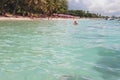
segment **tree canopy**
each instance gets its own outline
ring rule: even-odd
[[[27,15],[31,13],[35,13],[33,14],[37,13],[46,15],[50,16],[54,13],[65,13],[68,7],[67,4],[67,0],[1,0],[0,5],[0,12],[3,16],[4,13],[9,13],[14,15],[17,14],[22,14]]]
[[[0,15],[4,15],[5,13],[9,13],[14,15],[18,15],[29,16],[32,14],[42,14],[47,16],[51,16],[55,13],[62,14],[74,15],[72,16],[87,17],[92,18],[105,17],[100,15],[101,14],[90,13],[89,11],[77,10],[68,10],[68,1],[66,0],[1,0],[0,3]]]
[[[100,18],[104,16],[101,16],[101,14],[96,13],[98,14],[92,13],[88,12],[90,11],[77,10],[67,10],[66,14],[72,15],[75,16],[82,17],[95,18]]]

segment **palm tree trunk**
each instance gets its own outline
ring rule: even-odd
[[[16,0],[15,4],[15,8],[13,12],[13,15],[17,14],[16,13],[18,2],[18,0]]]
[[[6,14],[4,12],[4,0],[2,0],[1,3],[1,11],[2,15]]]
[[[32,14],[34,5],[34,0],[31,1],[30,12],[30,17],[33,18],[33,12]]]

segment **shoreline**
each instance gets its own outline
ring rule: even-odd
[[[0,16],[0,21],[10,21],[8,20],[17,21],[15,20],[20,21],[25,21],[23,20],[27,21],[40,20],[75,20],[73,19],[78,20],[98,20],[103,18],[60,18],[62,17],[56,18],[47,18],[49,17],[43,18],[37,18],[23,17],[16,17],[18,18],[14,17],[6,17]]]

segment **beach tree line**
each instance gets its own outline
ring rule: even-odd
[[[49,16],[50,16],[54,13],[65,13],[68,7],[67,2],[67,0],[1,0],[0,3],[0,14],[3,15],[6,13],[9,13],[15,15],[23,15],[27,16],[31,14],[31,13],[36,14],[43,14]]]
[[[106,17],[101,15],[101,14],[96,13],[92,13],[88,11],[80,10],[67,10],[66,14],[67,14],[75,16],[82,17],[95,18],[101,18]]]
[[[1,0],[0,3],[0,15],[5,15],[6,13],[11,14],[14,16],[14,15],[29,16],[34,15],[32,14],[36,15],[51,16],[55,13],[60,14],[66,14],[74,16],[83,17],[96,18],[105,17],[100,15],[101,14],[90,13],[89,11],[77,10],[68,10],[68,1],[66,0]]]

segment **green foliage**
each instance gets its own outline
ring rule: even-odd
[[[67,9],[67,0],[1,0],[0,5],[0,13],[2,14],[6,13],[10,13],[14,15],[17,14],[25,15],[25,14],[27,15],[31,13],[37,14],[35,13],[42,14],[50,16],[54,13],[65,13],[65,12]]]
[[[0,15],[4,15],[5,13],[9,13],[14,15],[18,15],[29,16],[31,14],[42,14],[48,16],[52,16],[54,13],[67,14],[75,16],[83,17],[96,18],[105,17],[100,15],[100,14],[91,13],[87,11],[88,12],[81,10],[68,10],[68,4],[67,0],[1,0],[0,5]]]
[[[69,10],[65,13],[67,14],[75,16],[82,17],[95,18],[101,18],[101,15],[99,14],[91,13],[87,11],[88,12],[81,10]]]

